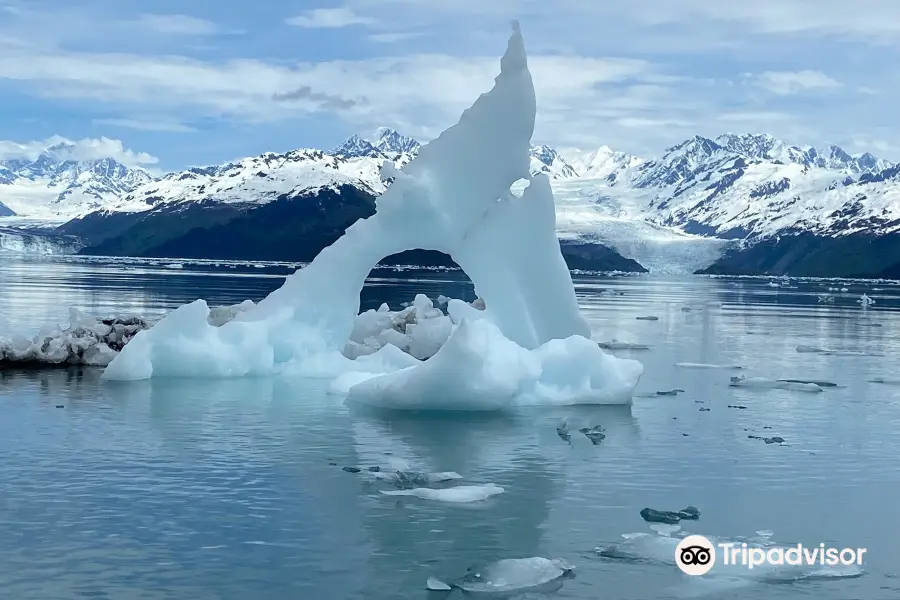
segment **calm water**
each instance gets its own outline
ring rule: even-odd
[[[898,523],[900,519],[900,388],[867,382],[874,377],[900,377],[900,286],[850,282],[832,305],[818,304],[815,295],[834,283],[795,282],[796,289],[770,287],[758,280],[577,277],[576,288],[597,339],[648,343],[651,351],[616,352],[646,364],[638,394],[681,387],[679,397],[636,398],[633,407],[532,410],[497,416],[423,417],[350,413],[316,381],[160,381],[104,385],[92,371],[0,375],[0,597],[15,599],[420,599],[427,576],[452,577],[485,560],[536,555],[565,558],[577,565],[577,576],[553,595],[557,598],[639,600],[676,597],[699,589],[673,566],[607,561],[591,553],[595,546],[647,528],[637,513],[643,508],[676,509],[692,503],[703,512],[690,531],[731,537],[772,529],[778,542],[868,547],[864,577],[778,585],[759,583],[709,597],[895,600],[900,594]],[[121,312],[157,314],[201,296],[215,305],[260,298],[279,285],[288,268],[163,267],[69,262],[18,262],[0,261],[0,334],[33,333],[46,321],[65,322],[69,305],[97,314]],[[469,482],[496,482],[507,490],[485,503],[459,506],[382,496],[363,474],[344,473],[340,466],[384,465],[389,459],[406,459],[423,469],[460,471]],[[418,292],[473,298],[472,288],[453,273],[383,273],[362,292],[365,308],[387,301],[395,308]],[[751,376],[832,380],[844,386],[821,394],[728,388],[729,371],[679,369],[675,362],[747,364]],[[564,416],[575,426],[603,424],[609,437],[597,447],[576,432],[570,446],[556,436],[555,425]],[[884,357],[830,356],[796,353],[797,344],[880,353]],[[782,435],[789,445],[766,445],[748,434]],[[723,302],[722,306],[683,312],[684,303]],[[855,301],[865,291],[878,303],[864,311]],[[637,321],[641,315],[658,315],[659,321]]]

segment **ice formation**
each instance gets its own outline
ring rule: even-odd
[[[22,366],[39,365],[74,365],[107,366],[118,353],[137,333],[149,327],[150,323],[141,317],[124,316],[96,319],[88,316],[72,307],[69,314],[69,326],[64,328],[54,325],[46,325],[31,339],[17,334],[8,339],[0,339],[0,365]]]
[[[823,388],[814,383],[793,381],[776,380],[759,377],[732,377],[730,381],[730,386],[764,390],[774,389],[818,393],[823,392]]]
[[[527,558],[504,559],[470,570],[463,576],[454,580],[449,584],[435,578],[429,578],[425,588],[432,591],[447,591],[457,588],[470,595],[482,596],[506,597],[531,592],[540,592],[547,593],[558,590],[561,586],[562,580],[573,575],[575,567],[561,559],[549,559],[542,557],[531,557]]]
[[[529,148],[535,120],[535,95],[521,34],[516,23],[492,90],[480,96],[458,122],[420,150],[418,157],[399,171],[388,165],[383,174],[396,180],[377,201],[377,214],[354,223],[338,241],[322,251],[311,264],[290,276],[281,288],[219,328],[208,323],[209,308],[202,299],[178,308],[151,329],[138,334],[109,365],[103,377],[114,380],[135,380],[166,376],[231,377],[278,374],[340,378],[333,387],[354,401],[393,408],[500,409],[515,403],[628,403],[643,368],[639,362],[611,357],[589,340],[590,328],[580,313],[571,279],[556,237],[554,200],[547,175],[529,175]],[[450,255],[471,278],[485,310],[457,301],[448,302],[448,317],[425,325],[411,356],[389,342],[371,353],[362,348],[366,331],[356,329],[360,290],[371,269],[386,256],[415,248],[439,250]],[[530,180],[520,198],[509,190],[520,179]],[[343,354],[349,340],[362,352],[350,359]],[[421,304],[413,310],[433,310]]]
[[[414,496],[422,499],[453,503],[468,503],[482,501],[490,497],[504,492],[504,488],[492,483],[481,485],[463,485],[446,488],[420,488],[393,490],[381,490],[382,495],[395,496]]]

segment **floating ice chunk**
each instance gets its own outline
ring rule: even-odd
[[[650,348],[647,344],[625,342],[614,340],[606,342],[598,342],[598,346],[604,349],[615,350],[649,350]]]
[[[450,591],[452,590],[451,586],[435,578],[431,577],[426,580],[426,590],[431,591]]]
[[[824,349],[808,345],[801,345],[796,346],[796,351],[799,353],[823,353],[827,352]]]
[[[453,581],[449,585],[439,580],[431,578],[426,585],[428,590],[441,591],[456,588],[473,595],[488,595],[497,594],[505,597],[509,595],[530,592],[549,592],[557,590],[562,586],[563,580],[573,574],[574,566],[560,559],[549,559],[542,557],[528,557],[530,558],[506,559],[497,561],[476,569],[470,569],[467,574]]]
[[[395,490],[381,490],[382,494],[390,496],[413,496],[424,499],[452,503],[468,503],[482,501],[490,497],[504,492],[504,488],[492,483],[481,485],[465,485],[447,488],[436,489],[430,488],[419,488]]]
[[[165,268],[170,269],[183,269],[184,265],[181,263],[170,263],[165,265]]]
[[[702,363],[681,362],[675,364],[676,367],[696,369],[731,369],[735,370],[744,369],[744,366],[736,365],[725,365]]]
[[[776,380],[759,377],[745,378],[747,377],[731,377],[730,385],[734,387],[743,387],[755,389],[776,389],[817,393],[824,392],[820,386],[813,383],[803,383],[797,382]]]
[[[437,472],[433,473],[429,472],[408,470],[408,466],[406,470],[398,470],[391,472],[380,471],[374,473],[375,478],[380,480],[402,488],[414,488],[418,486],[431,485],[464,479],[461,474],[452,471],[448,472]]]
[[[798,345],[795,350],[799,353],[817,353],[830,356],[851,356],[874,357],[885,356],[880,353],[873,353],[861,351],[849,350],[839,350],[827,349],[806,345]]]

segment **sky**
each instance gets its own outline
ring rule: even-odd
[[[241,157],[302,147],[332,148],[354,133],[369,134],[382,125],[426,141],[457,121],[459,114],[492,85],[514,18],[521,22],[537,94],[538,112],[534,140],[560,149],[609,147],[644,157],[661,155],[665,148],[694,135],[715,136],[725,132],[767,132],[791,144],[823,146],[834,142],[852,153],[865,152],[900,161],[900,115],[894,101],[900,79],[900,2],[893,0],[757,0],[742,2],[707,0],[380,0],[247,2],[243,0],[0,0],[0,158],[36,156],[45,146],[64,139],[74,141],[80,155],[110,157],[161,172],[224,162]]]

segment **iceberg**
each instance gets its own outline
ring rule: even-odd
[[[580,313],[571,277],[562,256],[556,232],[554,197],[546,174],[531,175],[529,153],[536,112],[535,93],[519,25],[516,21],[493,88],[479,97],[454,126],[420,149],[418,156],[399,171],[386,163],[381,175],[394,181],[376,203],[376,214],[353,224],[340,239],[320,253],[313,262],[288,277],[282,287],[218,327],[209,323],[209,308],[203,299],[179,307],[150,329],[138,333],[107,366],[103,379],[129,381],[160,377],[240,377],[282,375],[336,379],[332,391],[347,395],[349,401],[380,407],[404,409],[496,410],[517,404],[628,404],[644,368],[638,361],[611,357],[590,340],[590,326]],[[414,326],[417,346],[406,351],[389,342],[370,352],[359,340],[366,323],[358,320],[360,292],[371,269],[385,257],[411,249],[430,249],[448,253],[469,276],[482,303],[478,307],[450,299],[446,317]],[[528,182],[520,197],[512,194],[512,185],[522,179]],[[434,307],[420,303],[412,308],[427,317]],[[344,354],[350,341],[359,352]],[[384,330],[373,320],[370,330]]]

